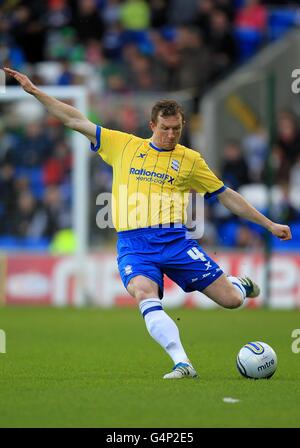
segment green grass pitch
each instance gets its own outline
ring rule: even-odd
[[[300,427],[300,354],[293,353],[291,347],[293,340],[291,336],[293,329],[300,328],[300,311],[176,309],[168,311],[180,328],[183,343],[200,375],[198,380],[165,381],[161,377],[172,368],[172,361],[149,336],[137,309],[122,309],[102,310],[94,308],[75,309],[33,308],[1,308],[0,313],[0,328],[5,331],[7,340],[6,353],[0,355],[0,427],[93,427],[116,428],[150,427],[154,428],[247,427]],[[278,370],[270,380],[249,380],[240,376],[235,365],[236,354],[243,344],[254,340],[262,340],[273,346],[278,356]],[[223,403],[225,397],[239,399],[237,403]]]

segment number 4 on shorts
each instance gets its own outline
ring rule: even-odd
[[[206,259],[204,255],[197,247],[194,247],[188,251],[187,250],[187,254],[194,260],[197,260],[206,261]]]

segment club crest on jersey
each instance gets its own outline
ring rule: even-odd
[[[131,265],[127,265],[126,267],[125,265],[124,271],[125,269],[125,274],[128,275],[132,274],[133,270],[132,272],[132,267]]]
[[[178,171],[180,167],[180,164],[178,160],[173,159],[171,163],[171,168],[175,170],[176,171]]]

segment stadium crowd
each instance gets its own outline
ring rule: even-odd
[[[10,66],[27,73],[36,84],[64,86],[83,84],[88,85],[92,104],[95,94],[148,94],[188,89],[195,100],[191,111],[196,113],[198,101],[210,87],[252,56],[270,40],[278,39],[291,27],[299,24],[299,9],[297,1],[237,0],[51,0],[44,2],[32,0],[0,1],[0,66]],[[0,125],[0,244],[14,245],[16,240],[25,247],[47,247],[58,230],[71,226],[72,189],[71,184],[72,156],[65,131],[57,121],[48,117],[38,121],[27,122],[22,126],[10,119],[2,119]],[[282,186],[280,200],[271,211],[277,221],[300,222],[300,211],[290,199],[289,189],[300,185],[300,132],[298,123],[289,111],[282,111],[278,117],[277,135],[271,151],[272,183]],[[235,189],[251,184],[263,185],[269,176],[268,147],[265,129],[261,128],[255,135],[249,135],[242,141],[228,141],[223,149],[223,161],[218,173],[227,185]],[[264,236],[257,228],[236,220],[215,203],[208,205],[205,244],[244,247],[257,247]],[[125,131],[147,136],[146,117],[141,118],[134,108],[122,103],[119,108],[117,124],[110,116],[99,116],[98,110],[91,110],[91,118],[109,127],[116,125]],[[91,165],[91,234],[97,242],[101,236],[95,224],[95,197],[102,191],[110,191],[111,172],[100,159]],[[285,19],[278,22],[272,6],[278,7],[290,5]],[[7,105],[1,104],[1,116],[9,117]],[[184,136],[185,143],[189,143],[189,130]],[[13,79],[7,79],[8,84],[13,84]]]

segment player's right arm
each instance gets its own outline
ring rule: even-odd
[[[44,93],[33,84],[27,76],[15,70],[8,68],[4,68],[4,72],[11,76],[19,82],[24,91],[32,95],[46,107],[50,114],[54,116],[66,126],[83,134],[94,144],[96,144],[96,125],[90,121],[79,111],[75,108],[52,97]]]

